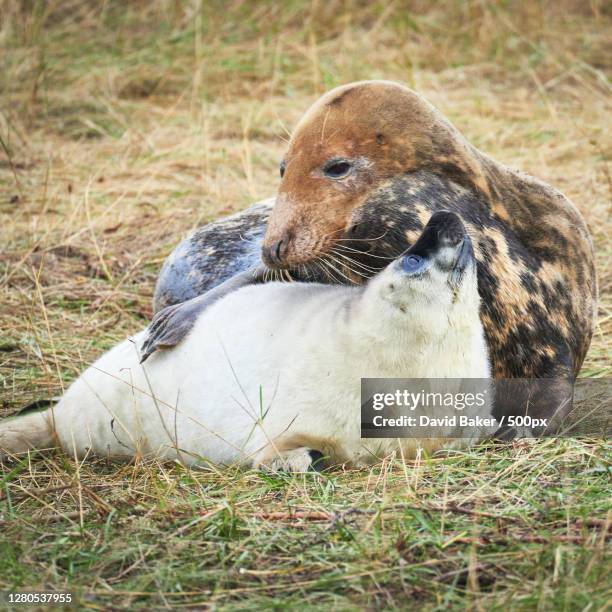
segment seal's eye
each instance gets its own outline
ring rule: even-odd
[[[283,159],[280,163],[279,169],[280,171],[280,177],[282,178],[284,176],[286,168],[286,163]]]
[[[351,172],[352,166],[348,161],[342,160],[336,160],[329,162],[324,166],[323,171],[326,177],[334,179],[340,179],[345,177]]]
[[[424,261],[422,257],[415,254],[411,254],[404,257],[402,261],[402,267],[404,271],[409,273],[418,271],[421,268]]]

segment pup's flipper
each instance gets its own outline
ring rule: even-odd
[[[53,419],[51,409],[40,412],[30,412],[24,415],[0,420],[0,456],[23,453],[29,450],[50,448],[57,445],[53,427]]]

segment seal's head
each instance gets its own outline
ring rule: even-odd
[[[402,320],[417,334],[421,333],[429,338],[444,333],[450,325],[456,327],[467,326],[480,328],[479,313],[480,302],[477,285],[476,263],[471,241],[459,216],[452,212],[440,211],[432,216],[415,244],[377,276],[370,281],[366,288],[366,299],[369,292],[378,303],[373,309],[381,316],[380,300],[386,305],[385,310],[395,324],[405,325]]]
[[[390,179],[421,168],[456,168],[474,177],[478,173],[468,151],[469,146],[437,110],[416,93],[396,83],[385,81],[364,81],[343,86],[326,93],[308,110],[295,129],[280,168],[281,181],[275,206],[269,219],[262,252],[264,262],[271,268],[285,268],[300,265],[328,252],[338,237],[350,238],[356,229],[351,222],[351,215],[378,187]]]

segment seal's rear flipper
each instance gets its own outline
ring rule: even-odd
[[[0,457],[10,455],[27,452],[29,450],[50,448],[58,445],[54,434],[52,410],[51,409],[40,412],[34,412],[12,418],[3,419],[0,423]]]

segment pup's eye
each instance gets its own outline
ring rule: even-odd
[[[284,176],[286,168],[286,163],[283,159],[280,163],[279,167],[280,175],[281,179]]]
[[[324,166],[323,171],[325,175],[329,178],[336,179],[340,179],[346,177],[350,172],[353,166],[347,161],[339,160],[330,162]]]
[[[423,260],[421,256],[413,254],[404,257],[402,263],[403,269],[407,272],[412,272],[417,270],[421,267]]]

